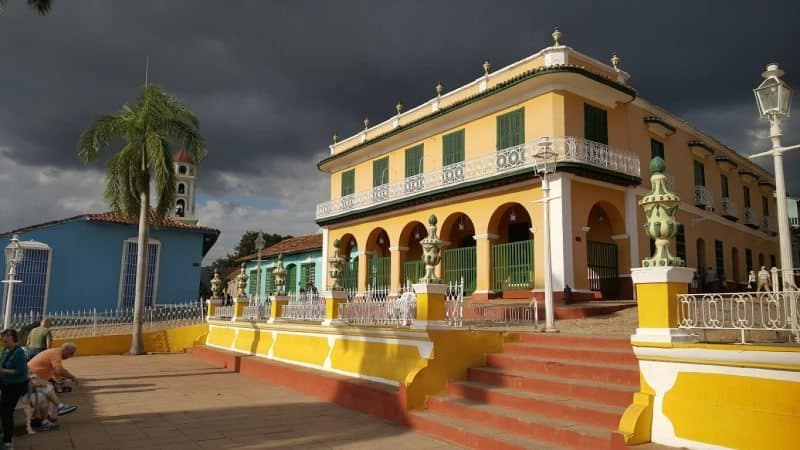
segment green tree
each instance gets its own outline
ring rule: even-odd
[[[256,253],[255,241],[258,235],[259,231],[254,231],[250,230],[245,232],[242,236],[239,243],[235,249],[235,254],[237,259],[243,257]],[[284,236],[279,234],[266,233],[262,234],[265,242],[265,249],[285,239],[291,238],[291,235]]]
[[[133,335],[129,353],[135,355],[144,353],[142,333],[142,316],[144,304],[147,260],[146,253],[150,225],[161,226],[170,205],[174,202],[176,179],[172,164],[172,142],[182,144],[194,162],[198,163],[205,155],[206,151],[204,139],[199,135],[199,120],[173,96],[160,87],[151,85],[142,89],[139,97],[133,105],[124,105],[118,113],[99,117],[80,137],[78,143],[78,154],[83,164],[89,164],[100,159],[105,149],[121,141],[123,146],[107,159],[105,199],[116,213],[130,220],[138,217],[137,265],[135,289]],[[153,180],[158,201],[155,208],[150,208],[151,180]]]

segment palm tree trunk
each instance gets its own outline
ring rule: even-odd
[[[145,353],[144,349],[142,328],[143,322],[143,313],[145,300],[149,243],[149,229],[148,224],[149,202],[149,183],[145,182],[140,194],[140,209],[137,248],[137,258],[133,322],[132,339],[129,354],[134,355],[140,355]]]

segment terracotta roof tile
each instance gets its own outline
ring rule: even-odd
[[[279,254],[287,255],[322,248],[322,234],[312,234],[286,239],[262,250],[261,257],[264,258]],[[249,261],[257,258],[258,253],[254,253],[236,260],[239,262]]]
[[[182,148],[177,151],[173,157],[173,162],[179,163],[183,163],[194,164],[186,149]]]

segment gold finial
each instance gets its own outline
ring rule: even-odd
[[[552,32],[552,37],[554,41],[554,46],[557,46],[561,45],[560,40],[562,36],[562,34],[558,27],[555,27],[555,29],[553,33]]]
[[[482,66],[484,71],[484,75],[488,75],[491,65],[488,59],[486,60],[485,60]]]
[[[363,121],[365,130],[369,128],[369,120],[366,116]]]
[[[441,83],[439,82],[435,87],[436,92],[439,97],[441,96],[443,91],[443,87]]]
[[[395,106],[398,115],[402,113],[403,107],[402,103],[399,100]]]
[[[610,60],[614,69],[618,69],[619,63],[621,62],[621,58],[614,52]]]
[[[332,137],[333,138],[333,142],[334,144],[338,142],[338,136],[335,132]]]

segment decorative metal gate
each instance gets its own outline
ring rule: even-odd
[[[499,244],[492,246],[492,265],[493,289],[495,292],[519,289],[528,289],[532,288],[533,282],[533,240],[525,240],[521,241]]]
[[[612,243],[606,243],[594,241],[587,241],[587,265],[589,289],[593,291],[598,291],[602,293],[603,298],[609,299],[618,297],[619,293],[618,253],[617,245]]]
[[[345,290],[353,290],[358,288],[358,274],[359,260],[358,255],[351,260],[345,263],[342,268],[342,285]]]
[[[391,261],[391,256],[383,257],[376,257],[374,256],[369,259],[370,266],[369,267],[369,286],[375,289],[390,287]]]
[[[453,283],[458,283],[463,277],[463,291],[465,295],[470,295],[475,291],[476,285],[477,260],[476,255],[476,247],[462,247],[445,250],[443,252],[442,262],[443,264],[443,274],[444,282],[448,284]]]
[[[419,279],[424,276],[425,268],[424,262],[419,260],[414,261],[405,261],[403,268],[403,279],[408,283],[418,283]]]

